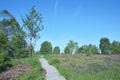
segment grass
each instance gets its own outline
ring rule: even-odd
[[[120,78],[120,59],[118,58],[107,58],[103,56],[105,55],[93,55],[89,56],[83,55],[46,55],[45,57],[47,58],[50,63],[56,67],[63,76],[68,80],[119,80]]]
[[[40,63],[38,59],[38,57],[32,57],[28,58],[18,59],[13,59],[10,63],[15,66],[16,65],[21,64],[25,65],[23,64],[30,64],[31,65],[31,69],[26,71],[26,72],[21,73],[18,75],[10,79],[11,80],[45,80],[45,70],[43,70]]]

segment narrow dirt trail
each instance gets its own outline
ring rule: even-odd
[[[46,80],[66,80],[63,76],[62,77],[54,66],[48,64],[48,62],[45,58],[41,58],[39,59],[42,65],[42,69],[43,67],[46,71]]]

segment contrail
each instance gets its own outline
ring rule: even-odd
[[[58,0],[56,0],[54,8],[54,14],[56,17],[57,12]]]
[[[75,15],[75,17],[79,15],[80,11],[81,8],[83,8],[79,5],[75,12],[74,17]]]

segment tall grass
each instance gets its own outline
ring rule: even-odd
[[[88,56],[72,55],[74,56],[68,55],[46,55],[46,57],[51,63],[52,64],[56,67],[63,76],[66,76],[64,77],[68,80],[119,80],[120,78],[120,73],[119,75],[120,71],[120,59],[113,58],[109,59],[104,58],[99,55],[97,59],[97,56],[96,58],[91,55],[92,56]],[[65,66],[61,66],[61,63],[67,63],[69,64]],[[57,61],[59,63],[54,63]]]
[[[16,59],[12,60],[11,64],[12,63],[14,65],[20,64],[24,64],[29,63],[31,66],[31,70],[25,71],[27,72],[22,73],[17,76],[12,78],[11,80],[45,80],[45,70],[43,69],[42,68],[40,63],[37,57],[32,57],[28,58],[25,58],[17,60],[19,59],[14,60]]]

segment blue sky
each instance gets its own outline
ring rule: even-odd
[[[94,44],[98,46],[99,45],[99,41],[101,37],[108,37],[110,40],[111,41],[115,40],[120,41],[120,0],[0,0],[0,10],[6,9],[14,15],[19,23],[22,25],[21,17],[26,15],[30,9],[34,4],[36,6],[36,10],[42,14],[43,18],[43,23],[45,28],[41,33],[41,37],[39,41],[38,39],[35,49],[37,52],[40,48],[40,44],[44,41],[49,41],[52,43],[53,47],[56,46],[60,46],[61,49],[63,50],[63,49],[67,44],[70,41],[68,40],[73,40],[79,43],[79,46],[86,44]]]

